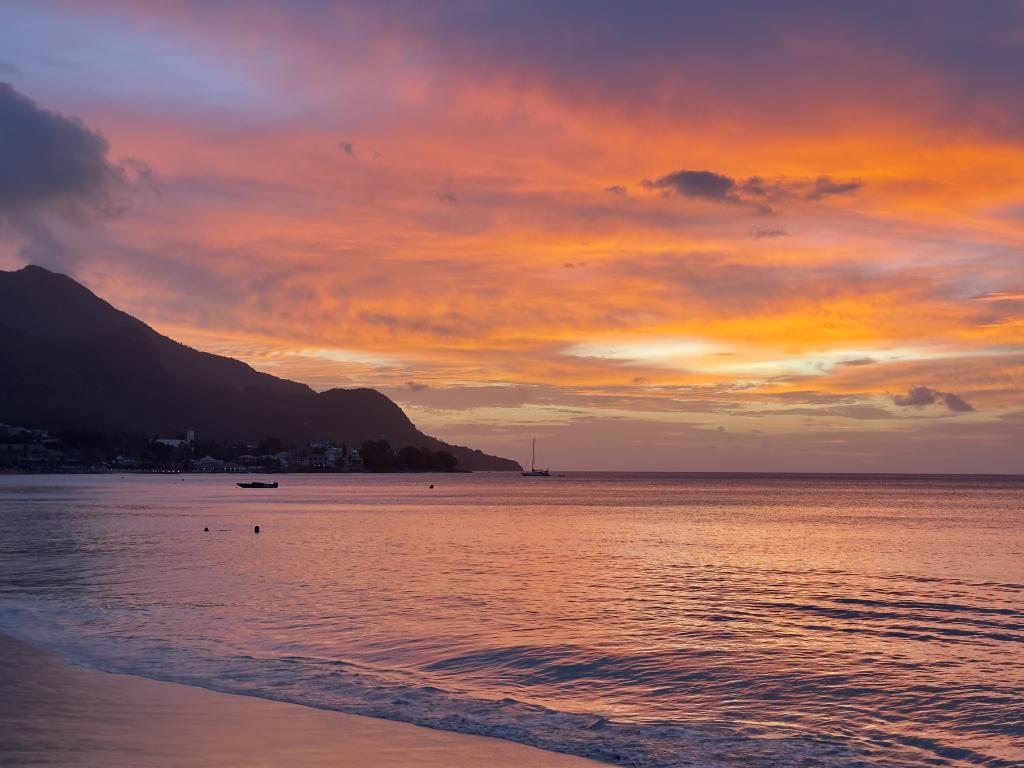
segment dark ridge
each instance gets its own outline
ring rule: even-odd
[[[334,389],[319,394],[305,385],[259,372],[240,361],[195,350],[159,334],[140,320],[118,310],[69,277],[34,265],[15,271],[0,273],[0,422],[49,430],[88,429],[174,435],[192,426],[206,440],[255,443],[271,435],[296,445],[324,438],[357,446],[368,440],[386,439],[393,446],[411,445],[451,451],[465,470],[519,470],[516,462],[459,446],[451,446],[420,432],[395,403],[373,389]]]

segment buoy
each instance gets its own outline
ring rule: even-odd
[[[258,534],[259,532],[260,534],[260,526],[258,525],[257,524],[254,528],[254,533]]]
[[[429,489],[433,489],[435,485],[431,484],[429,485]]]
[[[204,527],[204,532],[209,532],[209,528],[208,527]]]

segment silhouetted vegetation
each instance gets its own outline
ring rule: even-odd
[[[385,439],[365,441],[360,449],[364,467],[371,472],[450,472],[455,470],[458,463],[457,457],[445,450],[433,450],[421,447],[407,446],[396,452]]]
[[[344,442],[339,447],[327,440],[313,441],[303,446],[289,445],[277,437],[268,436],[257,444],[197,439],[190,430],[187,441],[184,434],[171,437],[156,437],[137,432],[123,431],[107,433],[90,429],[65,429],[56,434],[41,430],[0,424],[0,470],[54,472],[64,471],[217,472],[450,472],[456,469],[459,459],[449,451],[409,445],[395,451],[386,439],[365,441],[360,451],[351,450]]]

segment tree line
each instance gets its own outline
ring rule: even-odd
[[[325,453],[326,449],[319,446],[299,449],[286,445],[277,437],[268,437],[256,444],[233,443],[225,441],[200,440],[178,446],[168,445],[142,433],[122,431],[109,433],[86,429],[66,429],[43,438],[38,434],[0,432],[0,469],[11,469],[20,466],[33,448],[46,449],[61,456],[57,461],[89,466],[113,462],[117,458],[127,458],[135,461],[144,468],[158,468],[189,471],[191,460],[208,455],[220,461],[241,462],[251,467],[255,460],[271,460],[277,466],[276,456],[284,451],[300,457]],[[396,450],[385,439],[365,441],[359,449],[363,470],[371,472],[453,472],[459,461],[451,452],[409,445]],[[326,466],[327,470],[351,470],[344,460],[348,450],[343,443],[337,465]],[[281,466],[287,468],[287,458]]]
[[[375,441],[371,440],[363,443],[360,450],[364,468],[371,472],[450,472],[455,470],[458,460],[451,452],[443,450],[433,450],[423,447],[407,446],[395,451],[385,439]]]

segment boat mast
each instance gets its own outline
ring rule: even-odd
[[[534,437],[532,440],[531,463],[531,472],[535,470],[535,445],[536,441]]]

